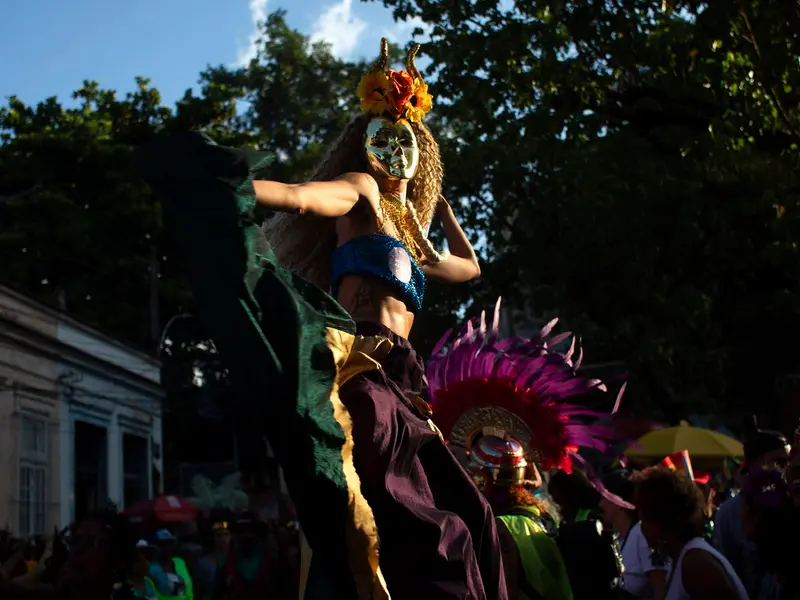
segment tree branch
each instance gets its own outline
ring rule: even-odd
[[[0,196],[0,204],[7,204],[32,194],[37,191],[38,191],[44,187],[41,183],[38,183],[26,190],[6,196]]]
[[[800,138],[800,131],[794,125],[783,105],[776,88],[771,82],[767,82],[763,86],[770,102],[785,125],[793,135]],[[745,9],[742,6],[740,13],[748,32],[749,38],[755,52],[760,72],[762,70],[763,60],[758,41],[757,41],[754,30]],[[767,78],[761,77],[762,81]]]

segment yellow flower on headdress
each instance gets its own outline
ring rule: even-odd
[[[383,72],[368,72],[362,78],[357,89],[357,93],[360,99],[361,108],[364,112],[372,114],[380,114],[391,110],[390,85],[389,77]]]
[[[378,59],[360,81],[357,90],[362,111],[373,116],[382,115],[396,119],[404,118],[417,124],[432,108],[432,96],[428,92],[428,88],[415,64],[415,58],[420,48],[420,44],[415,44],[409,49],[405,64],[406,70],[397,71],[392,69],[386,70],[389,58],[389,46],[387,39],[381,39],[381,52]]]
[[[428,85],[424,83],[421,79],[417,78],[414,81],[412,95],[405,107],[407,119],[412,122],[420,122],[426,113],[432,109],[432,103],[433,97],[428,91]]]

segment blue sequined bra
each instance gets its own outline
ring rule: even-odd
[[[356,275],[380,280],[389,284],[401,291],[404,301],[412,306],[417,313],[421,310],[422,302],[426,289],[426,277],[420,266],[415,261],[406,247],[398,239],[382,234],[371,234],[354,238],[334,250],[331,260],[333,296],[337,296],[340,279],[346,275]]]

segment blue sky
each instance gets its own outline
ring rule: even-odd
[[[137,75],[148,77],[161,92],[164,103],[171,104],[196,83],[198,75],[207,65],[234,64],[245,59],[252,48],[253,23],[275,9],[284,8],[291,26],[318,39],[330,41],[337,55],[348,58],[375,55],[379,38],[385,36],[402,44],[406,43],[414,27],[414,23],[394,23],[390,11],[378,2],[363,3],[359,0],[145,0],[134,2],[97,0],[6,0],[0,25],[0,99],[4,105],[8,96],[17,95],[26,103],[35,104],[54,94],[69,104],[70,94],[86,79],[99,81],[101,87],[124,93],[131,90]]]

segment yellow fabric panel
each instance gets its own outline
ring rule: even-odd
[[[343,469],[349,493],[350,521],[346,535],[350,567],[356,584],[357,598],[365,600],[390,600],[390,595],[380,568],[378,550],[379,545],[377,528],[372,510],[361,491],[360,480],[353,463],[352,420],[338,393],[341,385],[356,375],[381,368],[379,359],[386,356],[392,347],[391,341],[384,338],[370,338],[358,337],[329,327],[326,331],[326,342],[333,355],[337,369],[337,376],[331,391],[330,399],[334,412],[334,416],[344,432],[346,441],[342,449]],[[301,588],[305,586],[304,579]]]
[[[305,536],[303,533],[301,528],[299,532],[300,544],[300,557],[301,561],[300,566],[299,596],[298,600],[304,600],[306,584],[310,568],[312,553]]]

